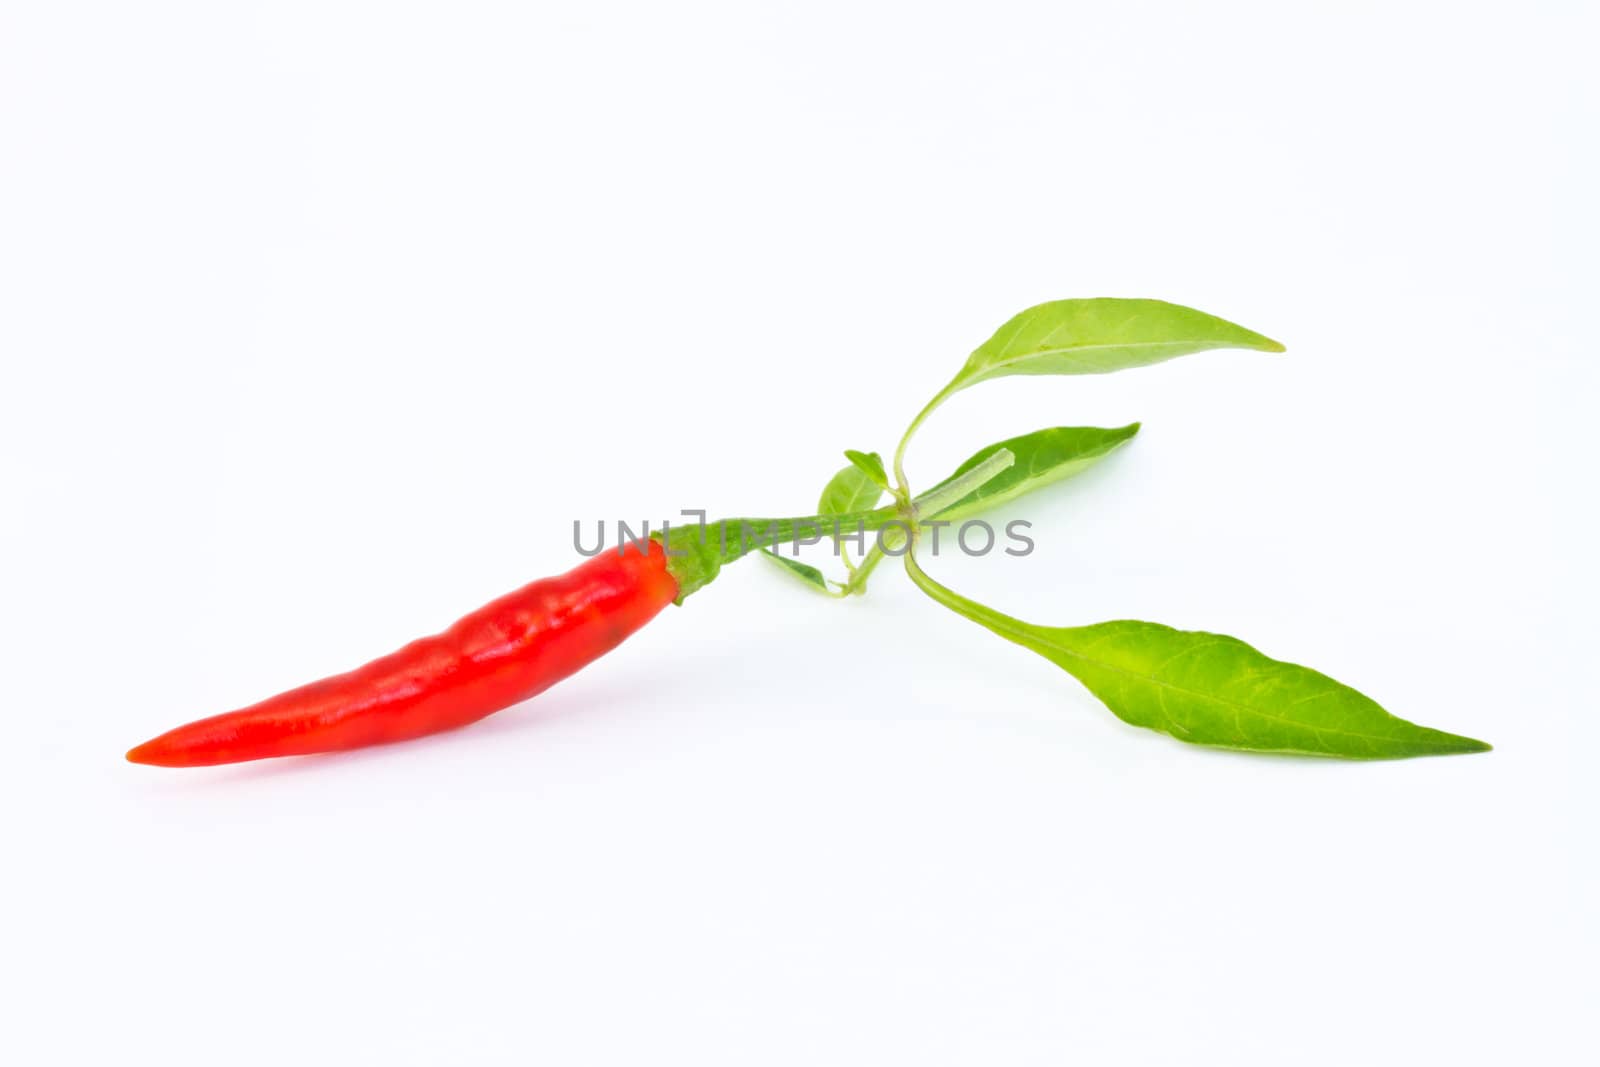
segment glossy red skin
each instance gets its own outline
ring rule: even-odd
[[[537,694],[612,649],[655,616],[677,596],[678,586],[667,570],[662,545],[651,540],[647,552],[630,544],[621,555],[611,549],[561,576],[536,581],[469,614],[440,634],[423,638],[355,670],[293,689],[251,706],[181,726],[129,751],[131,762],[170,767],[194,767],[341,750],[409,739],[466,725]]]

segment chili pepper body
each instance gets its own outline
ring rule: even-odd
[[[541,692],[617,646],[678,596],[678,583],[667,570],[662,544],[651,541],[604,553],[561,576],[536,581],[473,612],[439,634],[424,638],[355,670],[293,689],[254,705],[181,726],[132,749],[126,756],[131,762],[170,767],[194,767],[341,750],[415,738],[469,724]]]

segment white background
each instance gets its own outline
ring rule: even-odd
[[[1596,17],[1588,3],[1092,4],[85,4],[48,1],[0,8],[0,412],[4,678],[4,1058],[12,1063],[1175,1064],[1594,1063],[1595,567]],[[1001,320],[1044,298],[1154,296],[1206,309],[1285,341],[1290,354],[1215,353],[1102,379],[1008,379],[959,396],[928,424],[909,466],[922,487],[988,441],[1048,425],[1146,423],[1139,440],[1089,475],[1015,508],[1036,525],[1033,557],[935,560],[943,581],[1027,619],[1067,625],[1129,616],[1230,633],[1359,686],[1404,717],[1495,742],[1492,755],[1367,765],[1226,755],[1123,726],[1058,670],[933,605],[887,565],[864,600],[826,602],[758,561],[743,564],[581,676],[469,730],[380,751],[183,773],[125,765],[122,750],[163,729],[359,663],[573,559],[572,519],[807,511],[846,447],[888,450],[906,420]]]

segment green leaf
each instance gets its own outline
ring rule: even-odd
[[[773,561],[795,576],[826,593],[833,595],[833,588],[821,570],[811,565],[764,548],[761,550],[764,556]]]
[[[937,517],[956,520],[979,513],[1073,475],[1091,466],[1135,436],[1141,426],[1136,423],[1116,429],[1085,427],[1054,427],[1015,437],[984,448],[960,465],[952,475],[935,487],[935,492],[977,466],[1001,449],[1008,449],[1016,456],[1014,465],[940,512]]]
[[[1285,351],[1279,342],[1204,312],[1163,301],[1144,299],[1099,298],[1062,300],[1036,305],[1014,316],[972,354],[957,375],[916,415],[902,436],[892,459],[896,481],[905,485],[904,455],[917,429],[948,397],[979,382],[1008,375],[1099,374],[1157,363],[1186,354],[1220,348],[1241,348],[1272,352]]]
[[[1285,351],[1280,343],[1214,316],[1186,307],[1157,300],[1101,298],[1055,301],[1031,307],[1011,319],[972,354],[952,386],[961,389],[986,379],[1015,374],[1098,374],[1152,364],[1187,354],[1218,348],[1242,348],[1273,352]]]
[[[883,495],[883,488],[853,462],[836,473],[823,490],[817,506],[817,512],[821,515],[844,515],[874,509]]]
[[[868,476],[875,485],[884,490],[889,490],[889,480],[881,457],[877,452],[867,453],[846,449],[844,454],[851,464]]]
[[[906,566],[914,581],[934,599],[1001,636],[1048,659],[1074,676],[1123,720],[1192,743],[1259,752],[1291,753],[1365,760],[1480,752],[1491,748],[1483,742],[1421,726],[1396,717],[1359,692],[1309,668],[1274,660],[1235,638],[1136,621],[1117,621],[1079,627],[1047,627],[1026,623],[964,598],[929,578],[908,553]]]

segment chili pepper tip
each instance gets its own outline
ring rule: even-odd
[[[171,761],[171,752],[162,752],[163,746],[158,745],[159,739],[153,739],[132,748],[126,754],[126,760],[131,763],[154,766],[173,766],[182,765]]]

